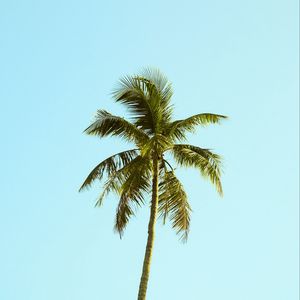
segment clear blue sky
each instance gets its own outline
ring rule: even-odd
[[[148,296],[149,300],[283,300],[298,300],[298,216],[299,143],[298,114],[298,4],[296,0],[160,1],[10,1],[0,3],[1,156],[0,263],[0,300],[93,300],[136,299],[146,240],[148,210],[146,205],[130,224],[122,240],[112,231],[117,198],[109,197],[101,209],[93,208],[94,201],[101,188],[99,183],[90,191],[79,194],[78,189],[82,181],[94,165],[107,156],[128,146],[115,139],[101,140],[81,134],[99,107],[122,115],[122,110],[111,101],[110,93],[120,76],[134,73],[146,66],[158,66],[174,84],[175,117],[179,118],[202,112],[227,114],[231,118],[222,125],[199,130],[190,140],[192,144],[212,148],[224,156],[225,172],[223,178],[225,196],[221,200],[207,181],[202,180],[196,171],[180,171],[179,175],[186,187],[193,210],[191,234],[187,244],[181,244],[169,226],[158,225]]]

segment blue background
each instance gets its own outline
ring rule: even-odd
[[[117,198],[109,197],[101,209],[92,207],[101,187],[98,183],[88,192],[78,194],[78,188],[90,170],[106,156],[130,146],[116,139],[101,140],[83,135],[82,131],[89,125],[97,109],[102,108],[123,116],[124,109],[113,103],[110,93],[121,75],[137,73],[142,67],[157,66],[166,74],[174,86],[175,118],[182,118],[199,112],[210,112],[228,115],[230,119],[221,125],[200,129],[189,139],[192,144],[212,148],[224,157],[224,198],[220,199],[212,186],[193,170],[180,170],[178,174],[185,185],[193,209],[191,231],[188,244],[181,244],[169,225],[158,224],[148,296],[151,300],[179,299],[232,300],[298,300],[298,233],[299,128],[298,123],[298,4],[296,0],[208,1],[32,1],[1,1],[0,8],[1,154],[0,266],[0,298],[4,300],[28,300],[135,299],[142,267],[149,212],[146,205],[131,222],[122,240],[112,231]]]

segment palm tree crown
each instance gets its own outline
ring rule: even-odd
[[[218,123],[226,117],[221,115],[206,113],[197,114],[185,119],[173,121],[172,116],[173,107],[170,103],[173,93],[171,83],[156,69],[146,69],[142,75],[130,76],[123,77],[120,81],[119,87],[113,92],[115,102],[124,104],[127,108],[131,118],[131,122],[122,117],[116,116],[104,110],[98,110],[95,121],[84,131],[88,134],[101,137],[110,136],[118,136],[136,145],[134,149],[121,152],[113,155],[104,160],[93,169],[81,186],[80,190],[90,186],[97,179],[102,180],[104,175],[106,179],[103,190],[95,205],[100,206],[108,193],[114,192],[120,197],[116,212],[115,228],[121,237],[129,220],[135,213],[136,209],[145,203],[145,196],[151,193],[151,207],[147,242],[138,296],[138,300],[145,300],[150,270],[150,266],[153,249],[156,217],[157,213],[165,220],[169,217],[173,227],[180,236],[181,240],[186,241],[189,232],[191,208],[182,184],[177,178],[171,165],[164,157],[167,152],[171,153],[176,163],[180,166],[197,168],[203,176],[209,179],[215,186],[220,195],[222,195],[222,187],[220,179],[221,171],[221,161],[219,156],[208,149],[204,149],[193,145],[185,144],[187,133],[193,131],[197,125],[203,126],[213,123]]]
[[[95,204],[100,207],[104,198],[109,192],[115,192],[120,198],[116,214],[115,228],[121,236],[131,216],[135,214],[135,209],[145,203],[145,196],[151,192],[151,179],[153,171],[153,157],[159,161],[159,190],[158,211],[165,221],[169,217],[174,228],[183,240],[187,239],[189,230],[191,209],[185,192],[181,183],[176,176],[170,162],[165,160],[164,154],[169,151],[173,156],[176,163],[180,166],[197,168],[203,176],[209,179],[215,186],[220,195],[222,195],[222,187],[220,179],[221,171],[221,165],[220,156],[207,149],[185,144],[187,132],[193,132],[197,125],[204,126],[213,123],[218,123],[226,117],[222,115],[207,113],[197,114],[185,119],[172,121],[173,106],[169,103],[173,94],[171,83],[156,69],[146,69],[142,75],[130,76],[123,77],[120,81],[119,87],[113,92],[114,100],[119,103],[125,104],[131,117],[131,122],[122,117],[116,116],[104,110],[98,110],[95,120],[84,132],[88,134],[101,137],[110,136],[117,136],[135,144],[136,148],[115,154],[104,160],[93,169],[81,186],[80,190],[89,186],[97,179],[101,180],[106,173],[107,177],[103,190]]]

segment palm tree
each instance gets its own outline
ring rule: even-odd
[[[197,125],[203,126],[213,123],[219,123],[226,116],[207,113],[197,114],[185,119],[172,121],[172,108],[170,101],[173,94],[172,87],[165,76],[156,69],[147,69],[140,75],[126,76],[121,79],[118,87],[113,93],[114,100],[125,105],[131,117],[131,122],[122,117],[114,115],[104,110],[98,110],[95,120],[85,131],[88,135],[95,135],[100,137],[111,136],[117,136],[122,138],[126,141],[135,144],[135,148],[112,155],[97,165],[91,172],[81,186],[80,190],[90,186],[97,179],[101,181],[106,174],[103,190],[96,202],[96,206],[101,206],[105,197],[108,193],[113,192],[119,196],[119,201],[116,212],[115,229],[121,237],[129,220],[135,213],[137,208],[144,204],[146,195],[151,194],[151,203],[150,218],[148,228],[148,236],[138,295],[138,300],[146,299],[146,294],[152,255],[157,214],[162,217],[164,221],[169,218],[173,227],[180,236],[180,240],[186,241],[189,232],[191,208],[182,185],[174,173],[174,169],[165,157],[165,153],[171,153],[176,163],[180,166],[197,168],[203,176],[209,179],[215,186],[219,194],[222,195],[222,188],[220,179],[221,169],[220,156],[207,149],[202,148],[184,143],[188,132],[193,132]]]

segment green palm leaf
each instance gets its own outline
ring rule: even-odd
[[[103,176],[105,171],[107,172],[107,175],[111,175],[112,173],[116,172],[116,170],[126,165],[138,155],[137,149],[131,149],[133,150],[129,150],[118,153],[104,160],[100,163],[92,170],[83,183],[79,190],[80,191],[91,186],[95,179],[97,179],[101,180]]]
[[[199,169],[201,173],[204,177],[209,178],[210,180],[215,186],[218,192],[222,197],[223,193],[221,179],[222,168],[221,165],[221,157],[207,149],[202,148],[190,145],[182,144],[178,144],[173,146],[172,152],[177,163],[182,166],[187,167],[193,167]]]
[[[226,119],[227,117],[222,115],[206,113],[201,113],[203,114],[197,114],[188,118],[180,120],[175,121],[169,124],[169,125],[166,129],[165,135],[169,136],[174,139],[181,140],[185,140],[186,134],[186,132],[192,132],[194,131],[196,126],[198,125],[203,126],[207,126],[205,125],[220,123],[221,119]]]
[[[145,68],[142,74],[139,78],[145,82],[147,86],[147,91],[154,91],[149,93],[149,98],[154,102],[157,109],[160,110],[161,116],[161,125],[162,125],[171,120],[173,110],[173,106],[169,104],[173,93],[172,84],[168,80],[166,76],[159,71],[159,69],[153,68]]]
[[[172,107],[170,104],[170,100],[173,93],[171,84],[167,81],[166,77],[157,70],[153,69],[146,69],[143,75],[130,76],[126,76],[121,79],[119,85],[113,93],[115,100],[126,105],[133,118],[134,124],[145,131],[146,133],[151,134],[159,133],[164,124],[170,121],[172,113]]]
[[[132,77],[130,76],[126,76],[120,79],[119,87],[113,92],[113,94],[116,102],[121,102],[119,103],[125,104],[129,111],[136,126],[142,129],[149,134],[156,132],[156,124],[157,116],[155,113],[155,108],[153,104],[149,99],[147,93],[147,89],[145,83],[136,76]]]
[[[173,171],[169,171],[165,173],[164,178],[161,182],[159,188],[160,192],[159,197],[159,201],[158,212],[165,222],[165,221],[168,216],[172,223],[172,227],[177,230],[177,234],[181,234],[180,239],[185,242],[187,240],[190,226],[190,218],[191,208],[188,202],[187,196],[180,181],[178,180]]]
[[[127,185],[127,189],[125,184],[128,180],[132,180],[136,176],[137,172],[141,172],[144,179],[146,173],[148,182],[151,175],[149,174],[151,167],[149,159],[141,156],[137,156],[125,165],[121,168],[110,173],[108,178],[104,184],[102,193],[101,193],[96,202],[95,206],[101,206],[105,197],[111,192],[114,192],[120,196],[125,192],[123,191],[129,191],[128,182]]]
[[[152,169],[151,162],[148,157],[146,158],[139,155],[132,164],[128,170],[129,171],[126,178],[122,184],[119,189],[120,193],[120,200],[117,209],[115,226],[115,230],[122,236],[125,228],[131,216],[133,216],[135,209],[141,206],[144,202],[144,198],[145,194],[149,193],[150,189],[151,167]]]
[[[148,136],[144,132],[128,121],[118,116],[115,116],[104,110],[97,110],[96,120],[87,128],[83,131],[89,135],[96,135],[101,137],[110,136],[108,135],[114,136],[118,136],[128,141],[133,142],[138,145],[148,140]]]

